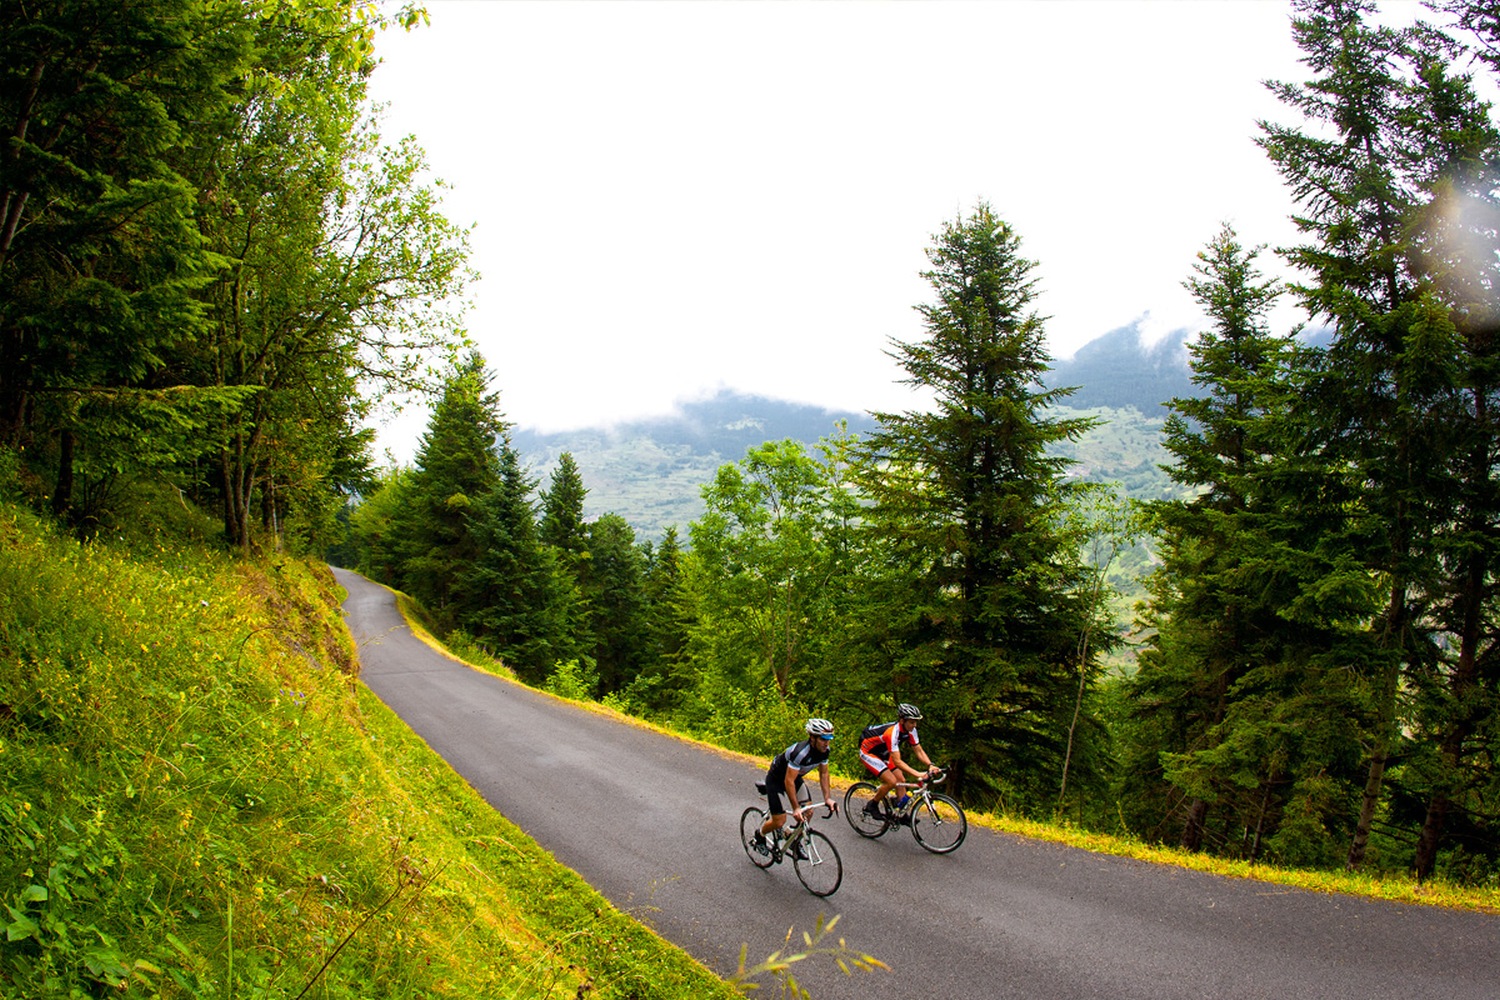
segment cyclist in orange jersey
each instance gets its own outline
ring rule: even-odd
[[[860,759],[870,773],[879,780],[880,786],[874,798],[864,807],[870,815],[879,815],[887,795],[894,791],[903,773],[918,780],[940,773],[920,744],[916,725],[923,717],[919,708],[909,703],[900,703],[895,722],[868,727],[865,731],[859,747]],[[913,755],[928,768],[925,772],[917,770],[902,757],[901,748],[902,744],[909,744]],[[903,792],[897,805],[903,805],[907,797]]]

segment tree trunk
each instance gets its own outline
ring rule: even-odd
[[[1440,757],[1442,769],[1430,801],[1419,838],[1413,864],[1414,874],[1420,883],[1432,875],[1445,821],[1451,805],[1451,790],[1460,779],[1464,745],[1474,730],[1474,716],[1469,701],[1478,679],[1478,653],[1481,641],[1487,561],[1477,556],[1468,561],[1461,600],[1463,611],[1458,662],[1450,683],[1453,716],[1448,720],[1449,728],[1443,740]]]
[[[1205,831],[1206,821],[1209,809],[1209,804],[1205,799],[1196,798],[1189,804],[1187,817],[1179,844],[1181,848],[1195,852],[1201,849]]]
[[[1263,792],[1253,837],[1247,858],[1251,861],[1258,861],[1263,839],[1267,812],[1271,797],[1273,783],[1268,776],[1262,787]]]
[[[252,490],[253,478],[243,462],[228,450],[221,455],[224,525],[226,539],[231,543],[247,551],[250,547],[250,497]]]
[[[1357,871],[1364,862],[1369,837],[1382,792],[1384,772],[1387,766],[1396,732],[1397,699],[1402,663],[1406,652],[1405,641],[1407,618],[1407,586],[1401,578],[1392,583],[1384,620],[1384,634],[1381,647],[1387,656],[1379,699],[1376,706],[1377,718],[1367,777],[1359,816],[1346,860],[1346,869]],[[1406,552],[1410,550],[1404,503],[1398,503],[1392,533],[1396,540],[1394,551]],[[1403,447],[1403,467],[1407,464]]]
[[[70,516],[74,483],[75,434],[70,430],[65,429],[60,432],[60,442],[57,478],[52,498],[51,510],[55,517],[65,520]]]
[[[1382,791],[1384,771],[1388,763],[1395,722],[1395,699],[1400,668],[1398,663],[1392,662],[1386,668],[1374,746],[1371,752],[1368,772],[1359,816],[1346,860],[1346,868],[1351,871],[1357,871],[1364,862],[1369,836]]]

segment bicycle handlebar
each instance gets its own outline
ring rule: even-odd
[[[913,782],[897,782],[897,787],[910,788],[918,788],[928,785],[935,785],[940,784],[945,781],[948,774],[948,770],[944,768],[938,768],[938,773],[929,777],[925,777]]]

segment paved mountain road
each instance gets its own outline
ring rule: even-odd
[[[805,892],[788,863],[763,872],[751,867],[739,844],[737,825],[763,768],[575,708],[449,660],[409,634],[389,591],[347,570],[334,571],[349,595],[343,610],[360,649],[361,679],[494,806],[615,903],[723,975],[734,971],[742,942],[754,961],[781,947],[788,927],[811,931],[819,914],[843,914],[837,933],[895,970],[846,977],[825,960],[811,960],[796,972],[816,1000],[884,995],[949,1000],[1016,998],[1127,1000],[1236,1000],[1240,998],[1331,1000],[1492,1000],[1500,995],[1500,917],[1312,893],[1252,881],[1224,879],[971,828],[965,844],[951,856],[929,855],[902,829],[870,842],[856,836],[841,817],[820,823],[843,855],[845,880],[836,895],[822,901]]]

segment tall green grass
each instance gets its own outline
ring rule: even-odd
[[[492,809],[353,679],[354,651],[338,617],[338,588],[325,568],[285,559],[239,560],[206,545],[182,547],[138,537],[80,544],[13,506],[0,504],[0,926],[0,995],[19,998],[109,996],[228,997],[707,997],[736,995],[730,986],[617,910]]]

